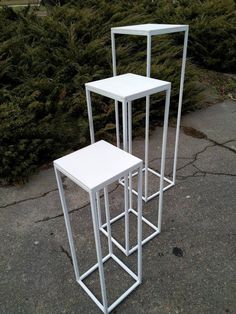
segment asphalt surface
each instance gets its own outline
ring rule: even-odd
[[[183,116],[180,138],[177,178],[177,184],[164,193],[164,203],[162,233],[143,247],[143,283],[112,312],[117,313],[214,313],[236,313],[235,243],[236,227],[235,215],[236,197],[236,102],[226,101],[202,110]],[[75,281],[68,241],[53,169],[48,168],[31,177],[28,183],[22,186],[0,187],[0,313],[100,313],[99,309]],[[64,184],[69,207],[71,211],[70,215],[80,266],[81,273],[96,261],[90,211],[86,194],[64,177]],[[132,280],[116,265],[109,261],[105,264],[109,301],[113,301],[132,284]],[[161,129],[157,127],[151,136],[150,154],[151,166],[158,170],[160,163]],[[115,184],[110,187],[110,203],[112,216],[122,211],[122,201],[123,193],[121,185]],[[174,128],[169,128],[166,173],[171,176],[173,158]],[[143,206],[144,215],[155,221],[157,217],[157,198]],[[101,298],[97,271],[85,281],[100,299]],[[112,233],[122,242],[124,238],[124,225],[122,220],[112,226]],[[143,139],[135,139],[134,144],[134,154],[143,157]],[[126,258],[115,248],[117,255],[135,269],[136,254]],[[135,241],[135,218],[131,218],[131,241]],[[158,183],[155,178],[150,177],[150,192]],[[103,251],[105,255],[108,250],[106,238],[102,236]],[[150,229],[144,226],[144,236],[150,234]]]

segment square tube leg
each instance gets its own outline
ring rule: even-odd
[[[120,147],[120,136],[119,131],[120,133],[119,126],[119,113],[118,102],[116,99],[115,104],[115,115],[116,129],[116,133],[117,147],[121,148]]]
[[[129,254],[129,212],[128,203],[129,199],[128,197],[129,193],[128,186],[128,177],[129,176],[125,175],[124,180],[124,203],[125,221],[125,247],[127,257]]]
[[[110,217],[109,200],[107,187],[105,187],[104,190],[105,207],[106,219],[107,224],[108,240],[109,254],[113,254],[112,242],[111,237],[111,230]]]
[[[92,145],[95,141],[94,131],[93,118],[92,114],[91,99],[91,95],[90,91],[86,88],[86,97],[87,105],[88,115],[89,123],[90,133],[91,143]]]
[[[145,174],[144,181],[144,195],[145,201],[148,197],[148,169],[149,151],[149,125],[150,107],[150,96],[146,97],[146,115],[145,120],[146,118],[145,125],[145,153],[144,176]]]
[[[138,257],[138,277],[140,284],[142,281],[142,167],[140,167],[138,171],[138,200],[137,204],[138,210],[138,226],[137,231]]]
[[[182,61],[181,74],[180,87],[179,96],[178,107],[177,122],[176,129],[175,148],[174,155],[173,174],[173,180],[174,186],[176,181],[177,162],[178,154],[179,136],[181,117],[182,106],[183,94],[184,81],[185,73],[186,60],[187,54],[188,34],[188,28],[184,33],[184,43]]]
[[[165,110],[164,117],[164,124],[163,133],[162,148],[161,167],[160,187],[159,201],[158,220],[158,227],[160,233],[161,231],[162,216],[163,202],[163,198],[164,178],[165,167],[166,153],[166,145],[167,141],[168,123],[169,111],[170,103],[170,87],[166,92]]]
[[[111,38],[112,54],[112,62],[113,72],[113,76],[116,76],[117,75],[116,64],[116,52],[115,39],[115,35],[111,30]]]
[[[128,129],[127,112],[127,103],[128,102],[124,101],[122,103],[122,111],[123,133],[123,150],[127,152],[128,150]]]
[[[77,282],[80,278],[80,277],[78,265],[75,248],[72,233],[69,216],[68,214],[68,210],[65,198],[64,190],[62,182],[61,177],[60,171],[55,167],[54,168],[55,174],[59,192],[59,194],[61,202],[64,215],[65,223],[71,252],[74,270]]]
[[[100,192],[98,192],[100,191],[96,192],[97,209],[98,215],[98,220],[99,226],[100,228],[102,224],[101,217],[101,212],[100,197]]]
[[[113,76],[115,76],[117,75],[116,70],[116,56],[115,39],[115,35],[112,31],[111,33],[111,37],[112,55],[113,72]],[[115,101],[115,115],[116,127],[116,131],[117,147],[121,148],[120,147],[120,143],[119,128],[119,114],[118,105],[118,101]]]
[[[144,189],[144,195],[146,201],[148,197],[148,170],[149,150],[149,125],[150,105],[150,96],[149,96],[147,97],[146,98],[146,113],[145,132],[145,166]],[[147,57],[146,72],[146,76],[150,78],[151,72],[151,35],[147,36]]]
[[[95,241],[97,257],[99,274],[101,291],[102,293],[102,298],[104,309],[104,313],[107,314],[108,312],[108,307],[106,289],[104,273],[104,270],[102,258],[101,244],[99,228],[98,221],[98,215],[96,209],[96,199],[95,195],[92,191],[90,194],[90,198],[92,217],[93,225]]]
[[[132,103],[130,100],[128,103],[128,149],[129,153],[132,154]],[[129,209],[133,208],[132,207],[132,195],[133,197],[132,188],[132,172],[130,172],[129,175]]]
[[[146,76],[149,77],[150,77],[151,73],[151,39],[152,39],[151,35],[148,35],[147,38],[147,57],[146,72]]]

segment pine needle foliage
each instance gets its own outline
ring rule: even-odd
[[[0,179],[5,182],[14,182],[24,180],[41,165],[60,156],[69,150],[77,149],[89,143],[89,136],[84,84],[90,81],[107,77],[112,75],[110,36],[110,28],[114,26],[143,23],[191,23],[191,14],[183,13],[180,7],[187,11],[188,5],[183,1],[130,1],[78,0],[60,7],[51,8],[47,16],[42,18],[37,17],[35,13],[27,8],[17,12],[9,8],[3,8],[0,12],[0,158]],[[152,76],[172,82],[171,114],[175,116],[177,108],[183,37],[177,36],[161,36],[154,39],[152,50]],[[123,36],[117,36],[117,49],[118,73],[132,72],[145,75],[146,49],[145,38],[132,36],[129,41]],[[113,102],[101,97],[93,96],[94,122],[98,137],[110,137],[115,131]],[[188,59],[184,96],[183,111],[194,109],[200,98],[200,91],[194,67]],[[201,35],[192,33],[190,26],[190,50],[193,60],[206,64],[206,56],[199,59],[194,54],[193,44],[197,37],[196,45],[202,45],[202,56],[210,51],[200,41]],[[163,109],[163,96],[152,98],[151,117],[154,122],[162,119]],[[144,125],[144,100],[133,105],[134,125],[137,129]],[[195,27],[200,32],[204,17]],[[222,1],[216,1],[218,10]],[[208,27],[207,19],[202,27]],[[225,0],[230,6],[232,1]],[[216,17],[221,15],[216,12]],[[208,63],[213,67],[213,62]],[[230,12],[227,16],[231,18]]]

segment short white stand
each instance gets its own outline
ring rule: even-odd
[[[109,313],[133,291],[137,286],[141,284],[142,276],[142,201],[141,197],[142,193],[142,160],[133,156],[118,148],[104,141],[103,140],[54,161],[54,167],[62,206],[65,220],[76,280],[97,305],[103,313]],[[129,268],[115,255],[113,251],[111,231],[109,202],[108,185],[124,177],[125,183],[125,212],[128,216],[128,188],[127,183],[129,172],[138,171],[138,190],[137,215],[137,248],[138,252],[137,257],[137,275]],[[93,226],[97,257],[97,263],[84,273],[80,275],[76,254],[68,212],[63,186],[61,178],[61,172],[89,193],[90,198]],[[106,286],[104,275],[104,264],[110,257],[131,276],[136,282],[114,302],[109,306],[108,304]],[[102,255],[99,227],[101,217],[99,211],[101,207],[97,206],[100,202],[99,193],[102,189],[104,191],[105,207],[109,254],[104,257]],[[102,302],[100,302],[90,289],[86,286],[83,280],[98,268],[99,274],[102,297]]]
[[[153,233],[141,242],[144,244],[158,234],[161,230],[163,199],[164,178],[165,164],[166,147],[170,98],[171,84],[168,82],[133,74],[124,74],[122,75],[88,83],[85,84],[86,88],[86,93],[91,141],[93,144],[95,141],[93,121],[91,99],[91,92],[111,98],[118,102],[118,101],[122,102],[123,132],[123,149],[126,151],[132,152],[132,121],[131,108],[133,100],[149,96],[162,91],[166,91],[166,98],[164,120],[164,124],[162,148],[160,182],[159,199],[158,223],[155,225],[142,216],[142,220],[153,229]],[[117,245],[127,256],[132,253],[137,249],[137,245],[130,249],[128,237],[126,236],[126,240],[125,248],[112,238],[113,243]],[[132,179],[133,173],[130,172],[129,177],[129,212],[136,214],[132,208],[132,190],[136,195],[140,195],[132,187]],[[125,216],[125,231],[126,235],[129,234],[129,215],[125,212],[111,220],[111,223],[119,219],[123,216]],[[107,235],[105,228],[107,223],[100,226],[103,233]],[[125,181],[121,181],[123,185],[127,185]],[[128,122],[127,119],[127,110],[128,112]]]
[[[152,36],[180,32],[184,32],[184,41],[181,74],[179,95],[178,110],[176,130],[176,134],[174,152],[173,172],[173,176],[172,181],[165,176],[164,179],[167,185],[164,189],[164,191],[175,185],[176,179],[177,158],[178,152],[179,135],[181,115],[182,105],[183,91],[185,70],[187,49],[188,35],[188,25],[155,24],[142,24],[140,25],[135,25],[111,28],[112,54],[113,71],[113,75],[116,76],[117,74],[116,63],[116,55],[115,34],[146,36],[147,38],[147,57],[146,74],[149,78],[151,74],[151,42]],[[150,200],[154,197],[160,194],[160,190],[148,196],[148,172],[160,177],[159,173],[148,167],[149,139],[149,122],[150,100],[148,96],[146,99],[146,115],[145,138],[145,156],[144,169],[145,173],[144,182],[144,196],[143,198],[146,202]],[[116,100],[115,104],[116,124],[117,146],[120,147],[119,128],[119,124],[118,103]]]

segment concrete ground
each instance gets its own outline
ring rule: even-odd
[[[113,313],[236,313],[235,243],[236,167],[236,102],[227,101],[202,110],[183,116],[180,138],[177,183],[173,188],[165,192],[162,229],[162,233],[143,247],[143,283],[120,305],[115,309]],[[23,186],[0,188],[0,256],[0,313],[100,313],[99,309],[76,283],[73,270],[66,232],[53,169],[49,168],[41,171],[30,178],[29,182]],[[87,195],[68,180],[63,178],[69,205],[71,221],[82,272],[95,262],[94,245],[90,213]],[[116,265],[109,261],[104,265],[110,303],[116,299],[133,281]],[[110,190],[110,200],[112,217],[122,210],[122,187],[114,183]],[[152,134],[150,158],[153,169],[159,167],[160,158],[155,149],[160,146],[161,131],[158,127]],[[173,157],[174,128],[169,128],[167,173],[171,174]],[[157,198],[144,205],[144,215],[156,221]],[[97,271],[85,281],[100,298]],[[124,236],[123,220],[113,225],[112,232],[123,241]],[[143,143],[140,138],[134,141],[134,153],[142,157]],[[133,267],[135,266],[135,253],[127,259],[119,251],[115,250],[119,257]],[[135,222],[132,216],[131,227],[131,239],[135,242]],[[103,252],[107,252],[106,238],[102,236]],[[150,177],[151,189],[157,184],[154,177]],[[151,232],[148,227],[144,226],[144,236]]]

